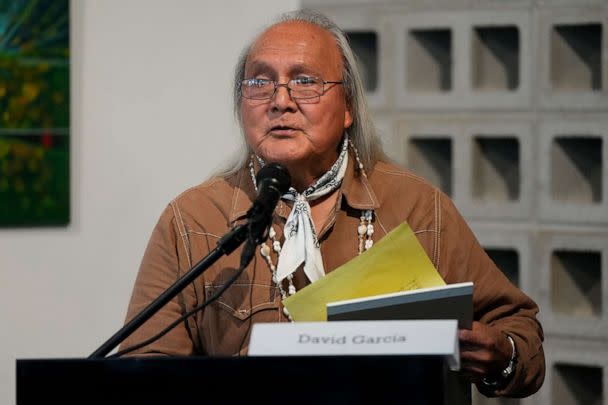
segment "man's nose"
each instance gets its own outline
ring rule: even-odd
[[[291,108],[295,108],[295,103],[291,96],[291,91],[289,88],[287,83],[282,84],[278,82],[273,99],[273,107],[283,110]]]

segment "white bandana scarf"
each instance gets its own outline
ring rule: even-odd
[[[287,219],[284,229],[285,242],[282,247],[278,262],[276,275],[279,282],[295,272],[302,263],[304,263],[304,271],[309,280],[313,282],[323,277],[325,273],[318,240],[311,215],[309,201],[315,200],[332,192],[340,186],[346,171],[348,160],[347,148],[348,144],[348,137],[345,133],[340,154],[332,167],[311,186],[302,193],[298,193],[292,186],[282,199],[294,201],[293,208]],[[258,157],[262,166],[263,161]]]

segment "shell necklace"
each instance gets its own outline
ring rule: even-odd
[[[276,264],[272,261],[271,250],[275,252],[277,259],[281,252],[281,243],[276,237],[276,232],[272,225],[269,230],[269,236],[272,248],[265,242],[260,245],[260,252],[267,264],[272,274],[272,281],[278,288],[283,300],[289,296],[296,293],[296,288],[293,282],[293,274],[289,274],[286,278],[288,286],[286,291],[283,285],[283,282],[278,280]],[[373,239],[374,227],[372,223],[373,219],[373,210],[362,210],[360,218],[360,222],[357,228],[358,255],[370,249],[373,245]],[[361,162],[358,153],[350,138],[348,141],[354,153],[360,173],[367,178],[367,175]],[[252,156],[249,165],[250,174],[256,191],[257,187],[255,179],[255,173],[253,161],[254,157]],[[283,306],[283,313],[291,319],[287,310]]]

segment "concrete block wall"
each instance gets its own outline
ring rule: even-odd
[[[538,302],[545,333],[547,372],[545,384],[537,394],[527,399],[487,399],[474,391],[474,404],[608,404],[608,4],[605,0],[303,0],[303,6],[322,10],[349,33],[366,75],[369,105],[385,149],[391,158],[430,180],[451,196],[489,254],[510,279]]]

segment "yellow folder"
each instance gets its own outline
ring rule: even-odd
[[[309,285],[283,301],[293,320],[298,321],[327,321],[326,304],[330,302],[396,292],[400,291],[446,285],[426,254],[410,227],[406,224],[402,224],[394,229],[379,241],[370,249],[331,272],[324,277]]]

